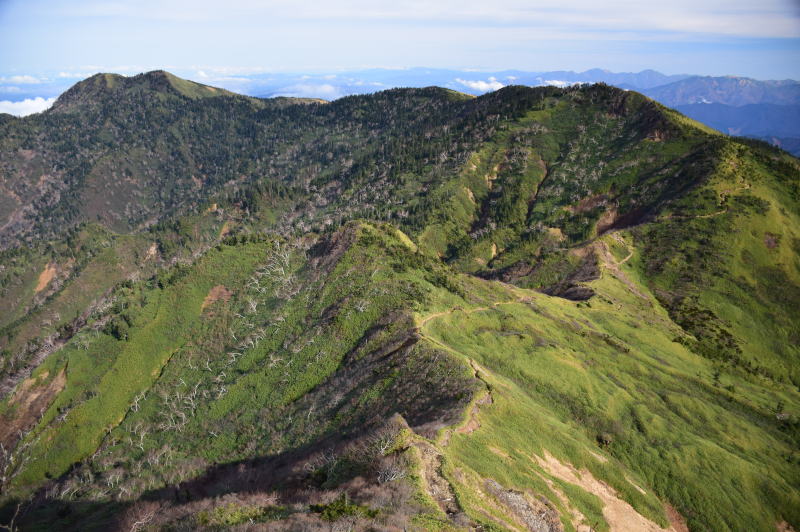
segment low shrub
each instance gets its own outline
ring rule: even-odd
[[[321,519],[328,521],[335,521],[345,517],[360,517],[373,518],[379,513],[375,510],[350,502],[346,493],[344,493],[330,503],[326,504],[316,504],[310,506],[311,511],[320,514]]]

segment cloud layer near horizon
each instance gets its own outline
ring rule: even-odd
[[[477,91],[485,92],[497,90],[504,87],[504,84],[500,82],[494,77],[489,77],[488,81],[478,80],[465,80],[460,78],[456,78],[457,82],[465,86]]]
[[[9,101],[0,101],[0,113],[6,113],[17,116],[25,116],[43,111],[52,106],[56,99],[57,98],[47,98],[38,97],[31,99],[27,99],[15,102]]]

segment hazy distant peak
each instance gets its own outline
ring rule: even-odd
[[[719,103],[734,106],[767,103],[783,105],[795,105],[800,104],[800,82],[789,80],[769,80],[763,81],[745,77],[729,76],[694,76],[671,83],[645,90],[646,94],[667,105],[672,106],[700,103]]]

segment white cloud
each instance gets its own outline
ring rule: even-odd
[[[0,77],[0,82],[6,83],[25,84],[37,84],[42,82],[42,80],[33,76],[27,75],[16,75],[8,77]]]
[[[94,72],[65,72],[63,71],[58,73],[57,77],[65,79],[82,79],[90,77]]]
[[[250,79],[243,77],[239,77],[224,75],[218,75],[213,73],[210,75],[204,70],[198,70],[196,73],[195,79],[203,83],[247,83],[251,81]]]
[[[37,97],[33,99],[26,99],[22,101],[15,102],[7,101],[0,101],[0,113],[6,113],[18,116],[25,116],[43,111],[49,108],[55,102],[56,98],[50,98],[46,99],[41,97]]]
[[[489,77],[488,81],[478,80],[475,81],[471,80],[465,80],[460,78],[456,78],[457,82],[476,91],[485,92],[497,90],[506,86],[494,77]]]
[[[330,84],[298,84],[291,86],[285,87],[277,91],[277,95],[294,97],[319,98],[329,100],[335,99],[344,95],[340,88]]]
[[[214,74],[230,76],[235,75],[250,75],[268,73],[269,69],[259,66],[254,67],[250,66],[243,67],[239,66],[224,66],[202,65],[195,65],[190,68],[200,70],[206,73],[210,72]]]
[[[544,85],[560,87],[564,87],[572,85],[572,82],[561,80],[544,80]]]

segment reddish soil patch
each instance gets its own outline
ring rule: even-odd
[[[480,428],[480,424],[476,418],[478,411],[478,407],[473,407],[468,422],[462,427],[458,428],[456,432],[463,434],[469,434]]]
[[[223,285],[217,285],[211,289],[206,297],[202,303],[201,310],[203,310],[210,305],[216,301],[221,300],[225,301],[229,301],[233,293],[225,288]]]
[[[38,385],[39,381],[46,379],[46,372],[38,378],[30,378],[22,382],[8,403],[16,407],[9,413],[0,417],[0,442],[8,449],[15,445],[20,431],[24,433],[29,429],[49,406],[57,395],[62,391],[66,383],[65,369],[63,368],[47,385]]]
[[[577,213],[581,213],[586,212],[593,209],[598,206],[604,204],[608,198],[603,194],[599,194],[597,195],[591,196],[581,199],[577,205],[569,208],[572,212]]]
[[[39,276],[37,284],[35,288],[36,293],[40,292],[45,289],[54,277],[57,272],[55,263],[48,263],[48,264]]]
[[[506,453],[503,451],[495,447],[489,445],[488,449],[494,454],[506,460],[511,460],[511,456]]]
[[[579,471],[570,464],[563,463],[544,450],[544,457],[535,457],[537,463],[551,475],[564,481],[574,484],[595,495],[603,502],[603,515],[612,530],[623,532],[680,532],[673,524],[669,529],[663,529],[637,512],[630,504],[619,497],[614,489],[604,482],[596,478],[586,469]]]
[[[669,504],[665,504],[665,511],[672,528],[677,532],[689,532],[689,529],[684,518],[674,507]]]

